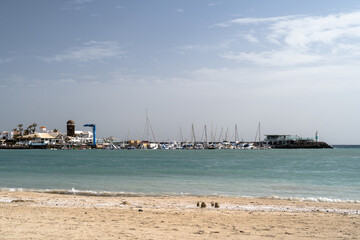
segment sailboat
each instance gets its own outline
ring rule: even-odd
[[[146,116],[145,127],[144,131],[146,132],[146,139],[148,139],[144,141],[143,140],[140,148],[143,149],[152,149],[150,150],[158,149],[159,147],[158,142],[157,144],[156,140],[150,121],[148,116],[148,112],[146,109]],[[153,142],[149,141],[149,135],[150,130],[152,135],[153,141],[151,141]]]
[[[257,131],[254,143],[254,145],[256,145],[255,149],[269,149],[272,148],[268,145],[265,145],[263,141],[261,141],[261,123],[259,122]],[[258,137],[258,142],[257,140]]]

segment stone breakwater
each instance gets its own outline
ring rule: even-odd
[[[334,148],[325,142],[303,142],[299,141],[301,142],[295,142],[291,144],[277,145],[270,146],[273,148],[280,149],[329,149]]]

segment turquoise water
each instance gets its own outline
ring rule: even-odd
[[[39,189],[81,191],[151,194],[160,195],[172,194],[177,195],[183,194],[198,195],[222,195],[255,197],[278,196],[283,197],[318,198],[349,200],[360,200],[360,148],[338,148],[340,149],[312,150],[169,150],[165,151],[157,150],[150,151],[142,150],[61,150],[56,151],[48,150],[0,150],[0,189]]]

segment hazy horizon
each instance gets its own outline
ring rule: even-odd
[[[331,144],[358,144],[360,112],[355,108],[360,99],[360,67],[360,3],[356,1],[287,1],[283,0],[265,1],[229,1],[182,0],[168,1],[110,0],[106,1],[92,0],[45,1],[5,0],[0,2],[0,89],[2,98],[0,106],[1,116],[0,131],[11,130],[21,123],[26,127],[33,123],[65,132],[67,120],[75,120],[77,130],[91,130],[81,126],[87,123],[96,123],[98,137],[113,136],[120,140],[129,138],[138,139],[143,138],[147,109],[156,140],[180,140],[180,127],[184,139],[190,139],[192,123],[197,137],[201,137],[204,125],[207,124],[208,134],[228,130],[228,139],[234,139],[235,123],[241,139],[253,142],[260,121],[262,134],[289,134],[313,138],[317,129],[321,140]]]

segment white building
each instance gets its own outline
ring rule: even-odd
[[[57,139],[57,135],[58,137],[59,133],[39,133],[35,132],[34,134],[30,134],[28,135],[22,136],[20,144],[35,146],[42,146],[49,145],[53,145],[59,142],[60,139]]]
[[[85,144],[92,143],[93,139],[93,133],[90,131],[75,131],[75,135],[74,137],[70,137],[70,142],[74,144]]]
[[[3,140],[13,140],[15,135],[19,135],[20,134],[19,132],[7,131],[0,131],[0,139]]]

